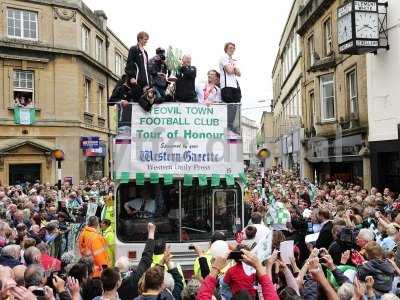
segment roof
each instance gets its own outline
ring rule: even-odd
[[[40,150],[44,152],[51,152],[56,149],[55,148],[51,143],[41,140],[37,139],[3,139],[5,140],[0,140],[0,154],[4,154],[21,147],[25,145],[31,145],[31,146]]]

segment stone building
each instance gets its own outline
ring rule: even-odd
[[[37,180],[54,183],[56,179],[56,166],[50,155],[53,149],[62,149],[65,154],[62,175],[75,183],[84,178],[96,178],[109,175],[110,147],[110,137],[114,134],[111,115],[107,107],[107,99],[123,71],[128,49],[107,26],[107,17],[103,11],[91,11],[81,0],[37,0],[23,1],[10,0],[1,2],[0,45],[0,122],[0,181],[4,184],[14,184]],[[98,139],[100,148],[83,150],[79,145],[82,138]]]
[[[258,129],[257,122],[253,120],[243,116],[242,115],[241,120],[242,137],[243,149],[243,159],[246,166],[255,165],[255,158],[257,147],[257,133]]]
[[[399,100],[400,94],[400,87],[398,80],[400,73],[400,62],[398,55],[400,48],[400,21],[399,17],[400,13],[400,2],[395,0],[388,0],[387,14],[388,20],[388,30],[390,50],[381,49],[375,54],[367,54],[368,92],[369,146],[371,161],[372,185],[382,189],[388,186],[392,191],[400,192],[400,104]]]
[[[273,95],[274,137],[278,153],[276,159],[277,164],[281,165],[283,169],[295,171],[301,173],[302,149],[300,142],[300,138],[302,130],[302,112],[301,89],[302,68],[301,61],[302,56],[300,38],[297,33],[298,25],[298,13],[301,7],[303,0],[294,1],[279,43],[279,48],[272,73],[273,87]]]
[[[304,175],[320,182],[330,179],[340,179],[345,181],[358,182],[366,187],[370,187],[370,160],[365,150],[368,142],[367,76],[366,71],[366,55],[346,55],[338,54],[337,31],[337,8],[345,1],[339,0],[310,0],[305,2],[299,13],[299,28],[297,32],[301,37],[301,47],[303,55],[302,64],[302,112],[304,127],[304,138],[301,143],[305,146]]]
[[[259,141],[257,141],[258,150],[264,148],[269,151],[270,155],[264,162],[264,166],[267,170],[277,166],[279,161],[280,151],[278,146],[275,142],[274,131],[274,119],[273,112],[263,111],[260,123],[259,137]]]

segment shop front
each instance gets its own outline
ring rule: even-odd
[[[328,139],[321,137],[316,137],[307,141],[307,151],[305,159],[311,166],[314,171],[315,180],[319,183],[322,183],[328,181],[339,180],[343,182],[351,182],[359,185],[363,185],[364,177],[363,157],[359,154],[363,146],[362,134],[357,134],[336,139],[334,138]]]
[[[289,170],[298,174],[300,174],[300,161],[301,157],[300,152],[301,147],[300,146],[300,141],[299,130],[297,129],[290,133],[291,134],[286,135],[281,138],[281,143],[282,151],[281,149],[282,157],[282,165],[285,170]]]
[[[0,142],[0,184],[11,185],[23,185],[27,182],[31,183],[38,182],[51,182],[52,174],[52,164],[51,153],[54,149],[53,145],[47,141],[38,139],[2,139]]]
[[[84,154],[85,168],[86,172],[85,173],[86,178],[89,179],[98,180],[105,176],[105,160],[107,153],[107,148],[106,143],[100,142],[98,148],[90,148],[82,150]]]
[[[400,140],[393,140],[389,141],[369,142],[370,149],[372,181],[372,185],[382,191],[386,186],[395,192],[400,192]]]

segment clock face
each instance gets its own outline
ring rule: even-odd
[[[356,36],[357,38],[368,39],[378,39],[379,37],[379,28],[378,13],[372,12],[357,12],[355,15],[356,32]]]
[[[352,37],[352,21],[351,14],[347,14],[339,19],[338,22],[338,44],[341,44],[351,39]]]

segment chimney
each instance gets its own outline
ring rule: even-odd
[[[100,21],[102,25],[102,28],[105,32],[107,29],[107,18],[106,13],[102,10],[95,10],[94,13],[98,18]]]

